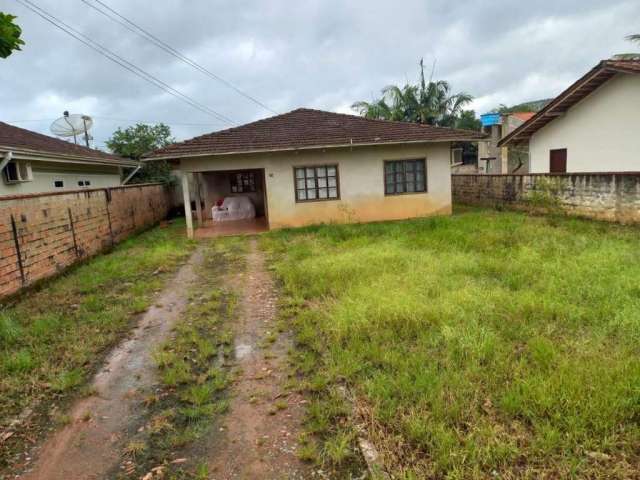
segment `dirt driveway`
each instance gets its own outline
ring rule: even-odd
[[[51,434],[32,455],[34,460],[30,468],[16,477],[24,479],[62,479],[139,478],[146,480],[164,477],[167,466],[181,462],[200,466],[197,478],[226,479],[293,479],[314,478],[315,472],[297,458],[296,451],[305,401],[299,394],[287,390],[287,352],[291,340],[276,330],[277,293],[270,273],[266,270],[264,256],[258,248],[256,238],[248,239],[243,262],[244,268],[226,273],[224,278],[218,278],[216,288],[226,284],[238,300],[230,327],[234,335],[233,353],[226,363],[233,377],[227,388],[228,410],[211,421],[210,432],[199,440],[198,449],[189,444],[172,450],[171,455],[143,475],[128,465],[136,462],[123,455],[134,436],[149,427],[146,398],[161,388],[154,353],[160,343],[171,338],[173,329],[180,325],[192,298],[191,289],[203,281],[197,273],[203,261],[203,246],[199,248],[158,296],[153,307],[142,316],[133,334],[110,354],[104,366],[93,380],[93,392],[89,397],[78,400],[69,411],[68,424]],[[199,458],[188,458],[195,451],[199,452]],[[184,478],[191,478],[195,473],[187,473]]]

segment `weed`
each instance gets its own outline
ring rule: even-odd
[[[451,217],[357,225],[327,225],[271,232],[261,238],[286,294],[283,319],[294,329],[296,344],[292,359],[298,382],[310,397],[306,428],[322,441],[322,460],[349,462],[349,410],[331,393],[334,384],[345,383],[355,392],[363,416],[391,474],[399,478],[569,477],[600,478],[615,468],[621,478],[639,465],[640,363],[637,346],[640,342],[639,308],[640,244],[637,228],[562,217],[533,217],[521,213],[475,210]],[[606,464],[597,456],[585,457],[586,450],[608,455]],[[311,446],[302,451],[314,457]]]
[[[18,299],[16,303],[0,310],[0,409],[0,424],[4,423],[45,393],[44,388],[51,388],[59,397],[73,392],[89,378],[88,374],[102,361],[104,353],[129,331],[136,312],[143,310],[150,304],[153,293],[163,286],[166,275],[152,275],[161,265],[169,274],[188,255],[193,244],[184,239],[182,222],[175,222],[168,228],[157,228],[131,238],[116,246],[111,253],[98,256],[45,283],[41,287]]]
[[[135,459],[144,453],[147,448],[146,444],[142,441],[138,440],[133,440],[127,444],[124,450],[124,455],[129,457]]]

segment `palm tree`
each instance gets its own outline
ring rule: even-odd
[[[636,59],[640,58],[640,53],[624,53],[620,54],[617,54],[612,57],[615,59],[623,59],[621,60],[630,59]],[[640,45],[640,34],[633,34],[625,37],[625,39],[629,41],[639,43]]]
[[[402,87],[390,85],[382,89],[382,97],[370,103],[363,101],[353,103],[352,108],[367,118],[372,118],[412,122],[436,125],[443,125],[452,126],[466,104],[472,101],[473,97],[465,93],[451,94],[451,88],[448,82],[442,81],[425,80],[423,59],[420,59],[420,81],[418,85],[407,84]]]

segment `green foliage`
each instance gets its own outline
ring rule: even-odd
[[[541,99],[543,100],[538,100],[526,102],[518,104],[512,106],[508,106],[504,104],[501,104],[497,107],[491,110],[489,113],[497,113],[506,114],[522,112],[537,112],[546,106],[552,99]]]
[[[336,432],[318,451],[336,462],[348,455],[348,428],[341,437],[335,428],[347,420],[322,394],[343,383],[355,394],[356,403],[392,478],[633,478],[640,464],[640,352],[640,291],[637,285],[640,268],[638,229],[565,217],[534,217],[519,213],[474,210],[452,217],[358,225],[328,225],[272,232],[262,237],[289,299],[297,345],[297,370],[312,379],[322,375],[318,401],[309,402],[309,428],[314,432]],[[313,392],[315,382],[309,381],[308,390]]]
[[[540,177],[534,178],[535,184],[528,194],[526,199],[532,207],[549,211],[551,213],[560,213],[561,207],[559,196],[562,184],[562,179]]]
[[[461,110],[460,114],[455,123],[455,128],[480,131],[482,127],[481,121],[477,118],[474,110]]]
[[[118,128],[106,142],[107,147],[114,153],[123,157],[140,160],[143,155],[156,149],[165,147],[175,141],[172,137],[170,127],[161,123],[156,125],[138,124],[124,129]],[[164,160],[145,162],[130,183],[140,183],[157,182],[170,183],[172,179],[170,165]]]
[[[22,31],[20,27],[14,23],[15,16],[1,12],[0,13],[0,58],[7,58],[15,51],[20,51],[23,44],[24,46],[24,41],[20,39]]]
[[[184,224],[177,222],[167,228],[158,228],[127,240],[116,247],[113,252],[95,258],[44,285],[41,289],[32,292],[0,311],[0,423],[5,422],[27,406],[36,398],[51,396],[50,391],[66,393],[83,384],[89,374],[102,359],[102,354],[129,330],[132,316],[143,306],[148,306],[153,292],[162,287],[167,276],[189,252],[191,245],[183,236]],[[161,267],[165,273],[153,275]]]
[[[433,125],[454,127],[463,108],[474,99],[470,94],[461,93],[452,94],[450,84],[444,80],[426,82],[424,75],[424,66],[422,58],[420,62],[420,79],[418,84],[407,84],[402,87],[390,85],[382,89],[382,97],[371,102],[362,101],[356,102],[352,105],[353,109],[366,118],[413,122]]]

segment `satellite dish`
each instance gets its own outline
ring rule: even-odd
[[[65,111],[62,117],[54,121],[50,127],[50,131],[55,135],[59,137],[73,137],[76,144],[78,135],[83,135],[85,140],[86,146],[89,147],[89,136],[88,131],[93,127],[93,120],[89,115],[75,114],[69,114],[69,112]]]

